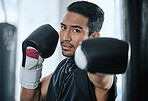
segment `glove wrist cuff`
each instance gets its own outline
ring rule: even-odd
[[[21,67],[19,77],[20,75],[20,82],[22,86],[23,87],[29,89],[33,89],[37,88],[39,83],[40,83],[40,79],[42,74],[42,65],[39,67],[41,68],[29,70],[24,68],[25,67]]]

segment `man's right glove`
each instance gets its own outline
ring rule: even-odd
[[[23,87],[29,89],[35,89],[38,85],[38,84],[40,81],[42,69],[42,64],[44,60],[38,53],[38,52],[35,48],[31,47],[27,47],[26,52],[26,56],[25,67],[22,66],[20,69],[20,82],[22,86]]]
[[[129,43],[128,43],[124,41],[113,38],[91,38],[93,39],[89,39],[82,41],[76,50],[75,55],[75,60],[76,64],[80,69],[84,69],[89,72],[92,73],[101,75],[116,74],[121,74],[125,72],[129,63],[130,57],[130,47]]]
[[[45,58],[47,58],[51,56],[54,52],[56,48],[58,41],[59,36],[57,32],[53,27],[48,24],[44,25],[43,25],[38,28],[29,35],[27,39],[23,41],[22,48],[23,54],[22,65],[20,71],[20,82],[22,87],[29,89],[33,89],[37,88],[40,81],[42,70],[42,64]]]

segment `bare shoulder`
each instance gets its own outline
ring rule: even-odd
[[[52,72],[51,74],[46,77],[44,77],[41,81],[41,95],[42,99],[41,97],[42,101],[46,100],[46,97],[49,83],[51,78],[53,74]]]

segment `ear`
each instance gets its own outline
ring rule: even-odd
[[[99,32],[95,32],[91,34],[90,37],[90,38],[99,37],[100,37],[100,33]]]

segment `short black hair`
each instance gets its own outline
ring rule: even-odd
[[[77,13],[82,15],[88,18],[88,23],[87,25],[89,29],[89,35],[91,35],[91,33],[96,32],[100,32],[101,29],[103,24],[104,18],[104,13],[102,9],[97,5],[93,3],[86,1],[77,1],[75,2],[74,2],[67,7],[67,11]]]

